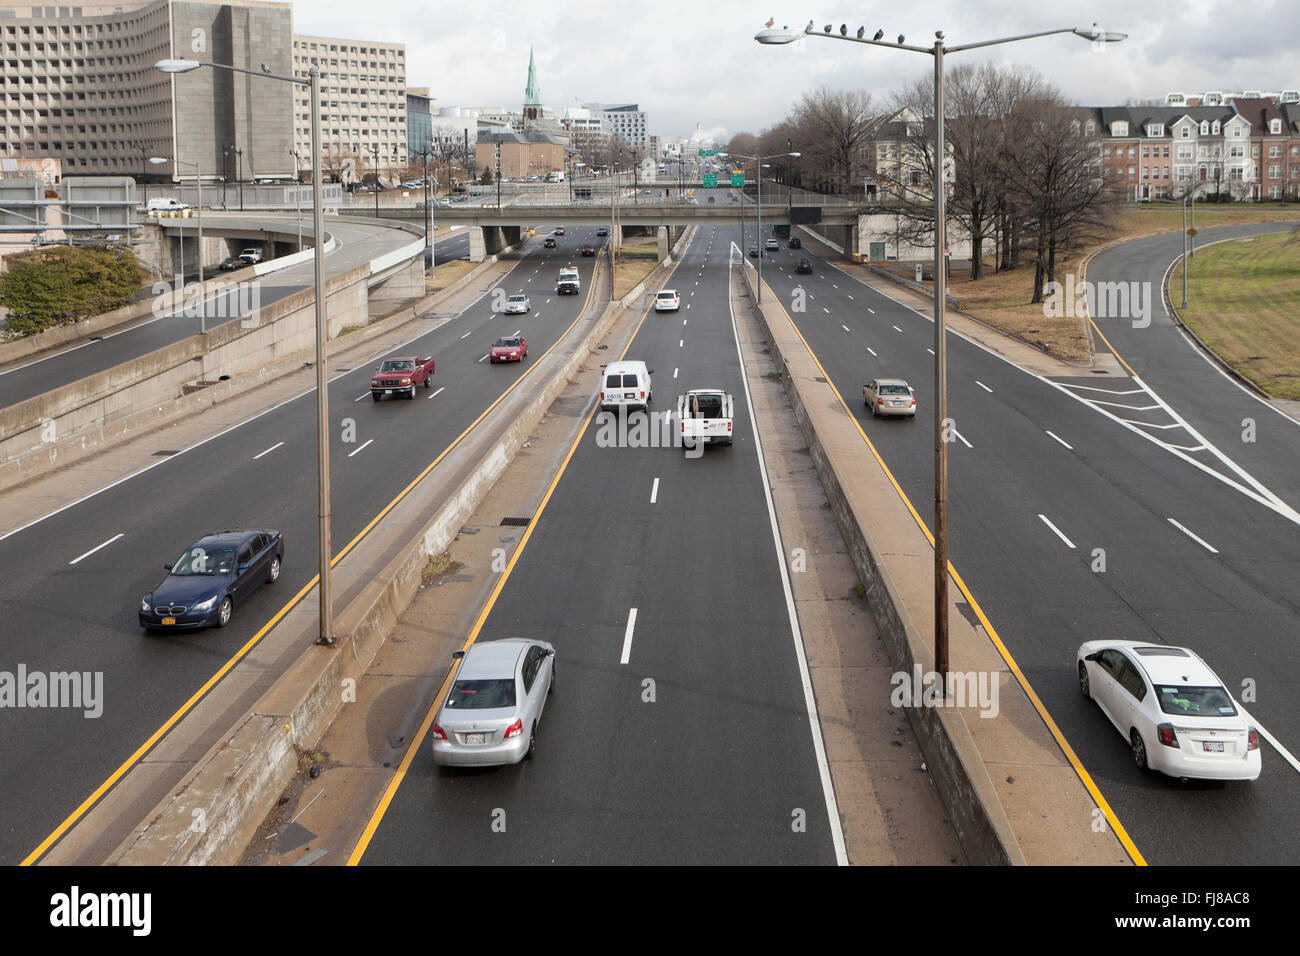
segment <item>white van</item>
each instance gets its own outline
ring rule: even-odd
[[[602,373],[599,403],[601,410],[618,409],[637,409],[646,410],[653,397],[651,382],[651,372],[643,361],[622,361],[608,364]]]
[[[160,211],[182,211],[190,208],[188,205],[173,197],[166,198],[153,198],[148,200],[146,212],[151,214]]]

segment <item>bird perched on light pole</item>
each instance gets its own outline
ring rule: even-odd
[[[878,29],[873,38],[874,41],[879,41],[883,38],[884,34],[883,29]]]
[[[770,18],[764,25],[765,27],[769,28],[773,27],[775,22],[774,18]]]

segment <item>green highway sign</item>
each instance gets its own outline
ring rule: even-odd
[[[702,178],[702,185],[705,187],[717,187],[717,174],[704,174]]]
[[[700,149],[697,154],[701,157],[710,157],[715,155],[716,150],[710,149]]]
[[[731,185],[734,187],[743,187],[745,184],[743,171],[732,171],[731,180]]]

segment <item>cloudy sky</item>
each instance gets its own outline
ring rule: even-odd
[[[905,33],[909,43],[928,45],[939,28],[950,45],[1090,23],[1129,34],[1129,40],[1096,53],[1088,42],[1065,34],[952,56],[947,62],[991,60],[1029,64],[1079,104],[1101,105],[1182,92],[1300,89],[1300,2],[1296,0],[1183,0],[1176,4],[1140,4],[1127,0],[912,0],[905,4],[857,4],[779,0],[612,0],[576,3],[559,0],[492,0],[484,4],[388,0],[371,8],[354,0],[297,0],[293,6],[296,32],[406,43],[409,86],[428,86],[438,105],[521,105],[530,43],[535,51],[543,102],[558,109],[585,101],[635,102],[648,112],[650,131],[666,137],[689,135],[697,123],[720,139],[743,129],[754,132],[781,119],[801,93],[821,86],[866,88],[882,99],[902,82],[917,79],[933,68],[929,56],[808,38],[785,47],[761,47],[751,39],[769,17],[800,30],[808,21],[883,30],[889,39]]]

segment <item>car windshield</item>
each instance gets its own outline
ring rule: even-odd
[[[516,704],[515,682],[511,677],[502,679],[472,680],[458,680],[453,687],[447,699],[445,706],[450,709],[483,709],[512,707]]]
[[[884,395],[909,395],[910,391],[908,387],[904,385],[886,384],[879,385],[878,393]]]
[[[194,546],[189,549],[174,563],[171,574],[175,576],[211,575],[221,575],[233,573],[235,552],[233,547],[209,547]]]
[[[413,371],[415,367],[414,360],[389,360],[382,364],[381,371],[388,372],[396,372]]]
[[[522,295],[513,295],[509,297],[509,301],[514,302],[523,302],[526,298]]]
[[[509,348],[518,347],[520,343],[519,338],[501,338],[496,341],[495,346]]]
[[[1230,696],[1224,688],[1216,686],[1191,686],[1157,685],[1157,697],[1162,711],[1168,714],[1177,715],[1223,717],[1235,716],[1237,712]]]

